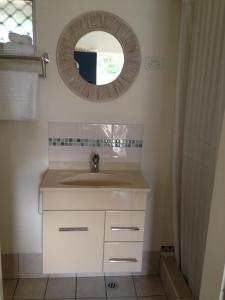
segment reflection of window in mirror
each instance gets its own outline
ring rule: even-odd
[[[122,70],[124,63],[124,57],[123,50],[118,40],[112,35],[106,32],[100,31],[94,31],[84,35],[78,42],[75,47],[74,58],[79,66],[79,73],[84,79],[90,83],[98,85],[104,85],[109,83],[113,81],[118,77]]]
[[[97,55],[97,85],[103,85],[109,83],[113,81],[118,77],[121,72],[123,64],[124,64],[124,57],[123,53],[119,53],[111,52],[113,53],[105,52],[98,52]]]

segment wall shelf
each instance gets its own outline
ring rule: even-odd
[[[41,77],[46,78],[46,64],[49,63],[50,59],[49,58],[48,53],[44,52],[42,56],[27,56],[7,55],[0,55],[0,59],[2,60],[0,69],[7,70],[15,70],[20,71],[35,72],[39,73],[40,78]]]

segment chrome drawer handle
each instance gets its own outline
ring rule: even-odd
[[[117,226],[115,227],[111,227],[109,228],[113,231],[139,231],[140,229],[140,228],[133,226],[135,227],[125,227],[127,226],[123,227],[125,226],[121,227],[123,226],[119,227],[121,226]]]
[[[137,263],[137,259],[135,258],[111,258],[108,260],[112,263]]]
[[[60,227],[59,230],[61,232],[65,232],[80,231],[88,231],[88,227]]]

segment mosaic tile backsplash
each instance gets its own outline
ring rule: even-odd
[[[129,147],[138,148],[142,148],[142,140],[122,140],[117,139],[115,140],[107,139],[103,140],[97,139],[91,139],[71,138],[51,138],[51,136],[48,140],[49,144],[49,146],[78,146],[85,147],[83,146],[100,147],[122,147],[127,148],[125,147],[131,148]]]
[[[143,125],[135,125],[131,124],[127,125],[121,124],[98,124],[76,123],[50,122],[49,125],[48,141],[49,151],[49,161],[89,161],[91,153],[95,152],[100,155],[101,161],[106,162],[139,162],[141,159],[141,152],[143,144]]]

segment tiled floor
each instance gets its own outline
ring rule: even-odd
[[[109,299],[120,300],[166,300],[165,294],[159,276],[123,276],[119,277],[88,277],[66,278],[49,278],[9,280],[3,280],[4,296],[5,300],[15,299],[16,300],[31,300],[35,299],[38,300],[47,299],[51,300],[56,299],[79,299],[92,300],[90,299],[99,300]],[[113,288],[110,288],[112,285],[117,287]]]

